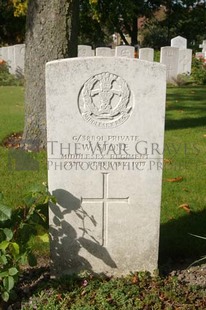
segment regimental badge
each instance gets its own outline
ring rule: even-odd
[[[131,96],[131,91],[125,80],[114,74],[107,72],[103,72],[92,77],[88,80],[85,83],[82,87],[79,96],[78,105],[79,103],[79,110],[83,118],[83,119],[97,127],[104,128],[111,128],[116,127],[120,125],[126,121],[129,117],[132,111]]]

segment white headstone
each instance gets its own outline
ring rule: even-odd
[[[14,45],[12,46],[8,46],[8,62],[7,60],[9,67],[9,71],[11,74],[15,74],[15,68],[16,70],[15,66],[14,53]]]
[[[110,57],[114,56],[114,53],[112,49],[107,47],[98,47],[100,48],[96,48],[96,56]]]
[[[202,48],[202,53],[205,53],[206,51],[206,40],[203,40],[203,42],[200,46],[199,44],[199,47]]]
[[[92,50],[92,47],[88,45],[78,45],[78,57],[89,57],[94,56],[94,50]]]
[[[136,59],[113,57],[95,57],[91,58],[75,58],[50,62],[46,66],[47,131],[48,137],[48,176],[49,190],[57,198],[57,204],[51,204],[50,209],[51,256],[53,264],[53,275],[77,273],[86,270],[96,273],[104,273],[110,275],[122,275],[139,270],[145,270],[152,271],[157,268],[159,236],[162,172],[166,77],[165,66]]]
[[[134,58],[134,56],[135,50],[133,46],[121,45],[123,46],[117,46],[115,49],[115,56],[120,57]]]
[[[179,48],[173,47],[162,47],[161,50],[160,59],[160,63],[164,64],[166,65],[167,75],[167,82],[172,82],[177,78],[178,72],[179,53]]]
[[[181,49],[183,50],[179,50],[179,55],[178,70],[178,74],[189,74],[191,73],[192,59],[192,49]]]
[[[24,72],[24,65],[25,49],[25,44],[19,44],[14,46],[14,61],[15,73],[23,74]]]
[[[144,60],[150,61],[153,62],[154,58],[154,49],[152,48],[140,48],[139,51],[139,59]]]
[[[2,47],[1,50],[1,57],[4,61],[8,62],[8,47]]]
[[[186,49],[187,47],[187,39],[183,37],[179,36],[176,37],[172,39],[171,40],[171,47],[176,47],[180,49]]]

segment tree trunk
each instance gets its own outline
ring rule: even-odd
[[[46,110],[45,87],[45,66],[46,62],[57,59],[77,56],[78,18],[79,5],[78,0],[30,0],[28,6],[28,10],[26,28],[26,44],[25,67],[25,79],[26,83],[25,100],[25,125],[24,129],[23,140],[27,148],[46,148]]]
[[[137,36],[138,34],[138,20],[136,16],[135,18],[133,18],[132,26],[131,41],[131,45],[134,46],[138,44]]]

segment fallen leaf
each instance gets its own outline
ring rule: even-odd
[[[61,301],[62,299],[62,295],[60,294],[59,293],[56,297],[58,301]]]
[[[164,162],[165,163],[171,164],[173,162],[169,159],[166,159],[165,157]]]
[[[184,188],[181,190],[188,192],[190,191],[186,188]]]
[[[165,181],[170,182],[181,182],[183,179],[183,177],[178,177],[174,178],[171,178],[165,179]]]
[[[204,134],[203,137],[206,137],[206,134]]]
[[[177,208],[182,208],[183,209],[188,213],[192,212],[191,211],[191,210],[188,204],[183,204],[181,205]]]
[[[132,280],[133,285],[134,284],[138,283],[138,277],[136,276],[134,276]]]

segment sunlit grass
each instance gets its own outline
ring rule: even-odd
[[[161,217],[160,260],[161,263],[170,258],[198,258],[206,253],[206,242],[198,239],[191,236],[189,233],[206,236],[206,151],[206,87],[189,87],[177,88],[173,87],[167,89],[167,99],[166,120],[164,164]],[[16,170],[15,163],[12,151],[0,146],[0,192],[4,193],[6,203],[15,207],[21,204],[22,198],[34,184],[47,181],[46,160],[46,152],[32,153],[31,156],[38,164],[38,169],[33,171]],[[24,116],[24,92],[22,87],[0,87],[0,141],[13,132],[19,132],[23,130]],[[170,182],[176,178],[181,178],[180,182]],[[188,207],[181,207],[185,205]]]

